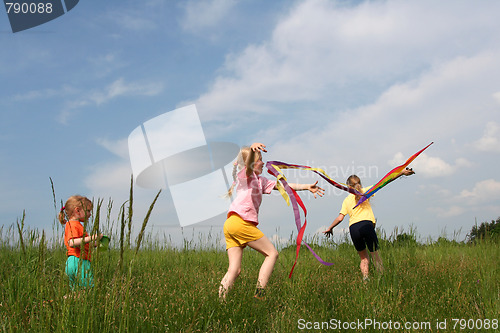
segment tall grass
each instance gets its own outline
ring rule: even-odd
[[[118,220],[120,235],[112,236],[118,246],[103,252],[95,252],[93,258],[95,287],[81,292],[71,292],[64,272],[65,250],[58,240],[47,240],[45,232],[24,229],[23,217],[16,228],[0,229],[0,331],[7,332],[126,332],[295,332],[308,325],[304,331],[322,331],[313,327],[332,328],[332,323],[365,321],[431,324],[432,331],[437,331],[437,323],[447,320],[447,327],[438,332],[454,332],[452,319],[498,320],[500,311],[499,259],[500,251],[497,242],[485,241],[470,245],[454,241],[429,242],[425,244],[399,241],[397,232],[387,236],[381,232],[381,253],[385,268],[384,275],[376,274],[371,266],[371,280],[366,284],[361,281],[358,255],[347,239],[336,243],[308,241],[321,257],[336,264],[331,267],[321,266],[308,251],[302,251],[292,279],[287,277],[295,256],[293,242],[283,248],[267,289],[265,301],[252,298],[259,269],[263,259],[259,252],[244,250],[242,273],[224,303],[218,300],[218,285],[227,268],[227,255],[215,246],[199,246],[186,241],[182,248],[173,247],[145,234],[147,220],[155,199],[144,221],[134,249],[128,246],[126,228],[129,222],[125,215],[126,206],[122,206]],[[347,331],[369,332],[380,330],[373,326],[356,327]],[[99,222],[99,228],[112,230],[109,212],[106,223]],[[402,328],[399,332],[428,331]]]

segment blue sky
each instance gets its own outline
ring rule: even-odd
[[[263,158],[320,167],[341,183],[353,172],[360,173],[364,185],[371,185],[399,163],[430,142],[436,142],[412,164],[417,175],[394,182],[371,201],[380,227],[390,234],[396,228],[407,230],[414,226],[422,239],[461,232],[461,240],[474,224],[500,217],[500,179],[497,173],[500,151],[500,24],[497,17],[500,7],[499,1],[328,1],[324,0],[282,1],[218,0],[181,2],[153,0],[149,1],[81,1],[72,11],[46,24],[13,35],[6,14],[0,15],[0,170],[0,220],[6,228],[26,211],[26,226],[51,231],[55,215],[49,176],[53,180],[58,201],[76,193],[96,198],[112,198],[116,206],[127,200],[131,172],[127,143],[128,135],[143,122],[181,106],[196,104],[207,140],[233,142],[239,145],[264,142],[270,151]],[[276,193],[263,200],[260,228],[272,239],[288,238],[294,228],[292,211]],[[304,194],[309,213],[307,234],[312,235],[331,223],[338,213],[344,194],[328,188],[327,196],[315,200]],[[151,233],[178,235],[180,231],[167,190],[160,197],[149,224]],[[156,190],[136,188],[134,231],[138,229]],[[311,182],[315,177],[301,173],[289,173],[290,181]],[[210,232],[220,234],[223,219]],[[346,221],[337,228],[340,235],[348,225]],[[208,229],[195,226],[194,232],[206,233]]]

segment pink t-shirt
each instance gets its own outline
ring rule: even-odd
[[[244,220],[258,224],[258,214],[262,199],[262,194],[270,194],[276,184],[276,181],[271,181],[266,178],[254,173],[249,177],[246,176],[246,168],[243,168],[237,175],[236,186],[235,184],[236,193],[236,197],[229,207],[228,216],[235,212],[238,215]]]

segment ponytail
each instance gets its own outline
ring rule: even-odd
[[[352,176],[349,176],[346,182],[348,186],[352,188],[361,193],[364,193],[362,188],[361,181],[359,177],[355,175],[350,175]],[[358,203],[361,197],[360,195],[355,195],[355,199]]]
[[[250,147],[242,147],[239,152],[234,163],[233,164],[233,169],[232,174],[233,178],[233,182],[231,186],[225,196],[226,197],[231,197],[233,193],[234,188],[236,184],[237,176],[238,171],[242,170],[245,166],[246,160],[248,157],[250,153]]]
[[[65,208],[67,208],[63,206],[60,211],[58,215],[58,219],[61,224],[63,225],[67,223]]]
[[[237,170],[238,165],[236,161],[233,164],[233,172],[232,170],[233,181],[231,186],[225,196],[226,197],[232,197],[233,191],[234,188],[236,184]]]

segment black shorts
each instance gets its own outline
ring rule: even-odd
[[[365,220],[353,224],[349,227],[351,238],[357,251],[363,251],[367,246],[369,250],[371,252],[377,251],[379,247],[378,243],[378,239],[375,230],[373,221]]]

